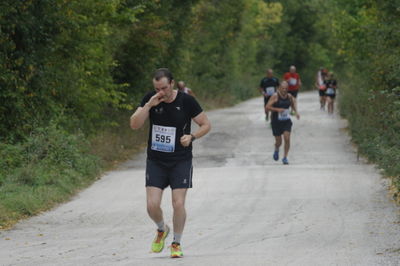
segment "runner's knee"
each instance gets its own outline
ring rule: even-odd
[[[173,198],[172,203],[174,210],[184,209],[185,202],[184,199],[174,199]]]
[[[154,201],[148,200],[147,203],[147,209],[148,213],[151,213],[156,211],[160,209],[160,203],[156,201]]]

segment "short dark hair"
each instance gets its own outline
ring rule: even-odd
[[[168,68],[158,68],[154,73],[153,78],[157,81],[159,81],[161,78],[166,77],[168,80],[170,84],[172,80],[174,80],[172,73],[170,72]]]

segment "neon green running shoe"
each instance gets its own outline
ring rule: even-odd
[[[157,253],[161,252],[163,250],[165,242],[165,240],[168,235],[170,230],[168,226],[166,224],[164,232],[160,231],[157,230],[157,233],[155,238],[152,243],[151,250],[152,252]]]
[[[171,251],[171,258],[181,258],[183,257],[183,253],[180,245],[181,244],[173,242],[170,247]]]

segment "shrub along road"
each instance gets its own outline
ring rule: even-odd
[[[145,206],[144,173],[144,154],[140,155],[117,171],[110,172],[71,201],[41,215],[19,223],[12,230],[0,232],[0,265],[166,265],[170,264],[191,265],[398,265],[400,254],[400,226],[399,208],[392,203],[387,192],[388,182],[380,176],[373,166],[359,161],[345,132],[346,122],[338,117],[331,117],[320,111],[317,93],[301,93],[299,98],[300,121],[294,121],[292,147],[289,155],[290,165],[286,166],[272,160],[273,140],[271,132],[263,117],[261,98],[249,100],[234,107],[208,113],[213,125],[212,133],[195,143],[195,164],[194,187],[187,198],[188,220],[182,243],[185,258],[179,261],[170,260],[166,249],[160,254],[148,254],[155,227],[147,216]],[[170,193],[168,188],[163,203],[166,219],[171,224]]]

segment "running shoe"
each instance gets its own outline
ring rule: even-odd
[[[183,257],[183,253],[181,247],[179,243],[173,242],[170,247],[171,251],[171,256],[169,257],[174,258],[181,258]]]
[[[279,160],[279,151],[274,151],[273,158],[276,162],[277,161]]]
[[[161,231],[157,230],[157,233],[155,239],[153,240],[151,248],[152,252],[157,253],[161,252],[163,250],[165,242],[165,240],[168,235],[170,230],[168,226],[166,224],[165,229],[165,231]]]
[[[287,158],[285,156],[282,160],[283,164],[288,165],[289,163]]]

